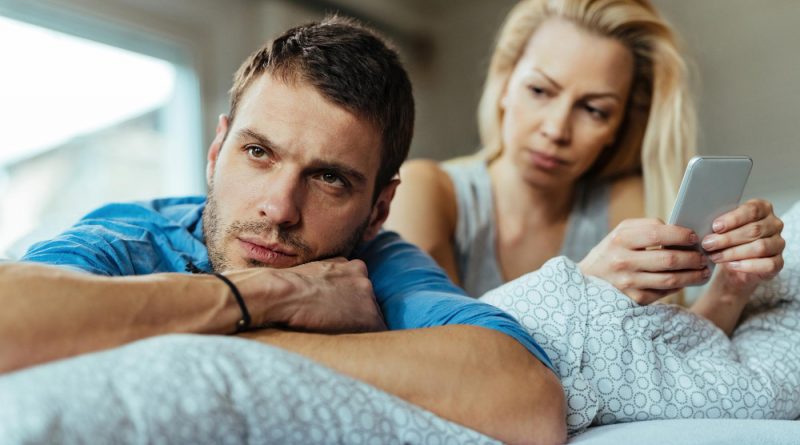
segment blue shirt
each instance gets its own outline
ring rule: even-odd
[[[206,201],[202,196],[153,200],[148,202],[107,205],[87,215],[73,227],[56,238],[33,245],[22,260],[64,266],[99,275],[114,276],[142,275],[165,272],[183,272],[190,261],[201,270],[210,271],[211,267],[202,229],[202,212]],[[516,339],[541,361],[553,370],[553,365],[543,350],[512,316],[499,309],[466,296],[463,290],[453,284],[432,258],[394,233],[383,231],[374,239],[359,248],[355,255],[367,264],[375,295],[389,328],[393,330],[429,327],[453,324],[475,325],[499,331]]]

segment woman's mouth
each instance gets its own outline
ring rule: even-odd
[[[549,171],[557,169],[567,164],[567,162],[557,157],[532,150],[526,150],[526,153],[529,160],[534,166],[540,169]]]

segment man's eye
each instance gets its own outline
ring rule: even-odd
[[[333,173],[328,172],[321,174],[321,179],[325,182],[330,184],[334,184],[339,182],[343,182],[339,176]]]
[[[250,145],[246,147],[246,151],[247,151],[250,157],[258,159],[264,158],[267,154],[266,150],[263,148],[259,146],[254,145]]]
[[[334,172],[328,172],[323,172],[319,173],[317,177],[326,184],[335,186],[340,187],[347,187],[348,185],[347,181],[343,177],[338,174]]]

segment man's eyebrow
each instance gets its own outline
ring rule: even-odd
[[[614,92],[599,92],[597,93],[592,93],[584,95],[584,99],[592,99],[608,97],[616,100],[620,102],[623,100]],[[564,88],[561,85],[539,68],[534,66],[533,70],[542,76],[560,90]]]
[[[265,148],[278,151],[279,147],[275,144],[265,135],[248,128],[243,128],[237,132],[237,136],[241,138],[248,138],[256,140],[257,143]]]

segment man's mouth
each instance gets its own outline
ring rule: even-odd
[[[298,255],[293,249],[283,244],[266,242],[256,237],[242,236],[236,238],[245,253],[247,258],[271,267],[288,267],[296,264]]]

